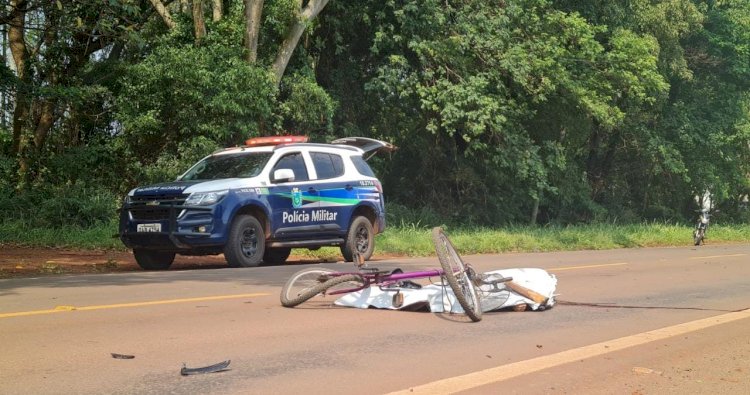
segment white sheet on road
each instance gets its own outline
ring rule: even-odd
[[[376,308],[413,311],[424,310],[435,312],[445,312],[462,313],[463,309],[455,300],[455,296],[447,283],[423,285],[421,289],[415,289],[399,287],[383,290],[378,287],[370,287],[360,291],[347,294],[335,301],[335,305],[362,308]],[[485,272],[487,282],[497,278],[513,277],[513,282],[547,297],[547,301],[542,305],[506,288],[503,284],[498,284],[498,290],[492,291],[492,286],[483,284],[480,288],[480,299],[483,312],[499,310],[520,305],[525,305],[533,310],[549,308],[555,304],[554,295],[557,283],[556,277],[543,269],[533,268],[516,268]],[[393,296],[397,291],[403,294],[403,303],[399,308],[393,305]]]

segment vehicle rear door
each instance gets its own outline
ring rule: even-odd
[[[396,151],[397,147],[390,143],[384,141],[363,137],[347,137],[333,140],[330,144],[336,144],[353,146],[362,149],[364,152],[364,157],[366,161],[377,153]]]
[[[339,236],[345,234],[349,223],[352,211],[358,202],[354,188],[355,181],[345,176],[344,158],[339,154],[331,152],[314,151],[309,153],[317,175],[316,184],[318,188],[320,203],[314,214],[315,223],[319,225],[322,235],[331,236]]]

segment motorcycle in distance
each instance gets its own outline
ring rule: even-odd
[[[709,225],[711,215],[708,209],[699,210],[700,214],[695,229],[693,233],[694,245],[697,246],[704,242]]]

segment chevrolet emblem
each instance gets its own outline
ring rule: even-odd
[[[160,202],[156,200],[152,201],[150,201],[146,202],[146,205],[149,206],[156,206],[160,205]]]

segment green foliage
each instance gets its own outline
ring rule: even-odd
[[[204,137],[199,136],[183,142],[178,143],[177,152],[175,155],[168,152],[164,152],[153,162],[147,161],[135,162],[133,171],[138,175],[137,179],[137,184],[142,185],[173,180],[186,171],[199,160],[220,148],[214,141]]]
[[[117,233],[117,223],[113,221],[83,227],[71,225],[65,225],[53,228],[33,226],[24,221],[5,220],[0,227],[0,246],[7,244],[35,247],[53,247],[95,249],[124,249],[122,242],[111,236]]]
[[[700,2],[689,0],[648,1],[512,0],[502,2],[438,0],[331,2],[305,32],[278,88],[268,69],[299,8],[295,0],[264,2],[257,64],[244,61],[244,2],[224,1],[226,15],[219,21],[206,20],[208,35],[196,44],[190,13],[173,12],[177,27],[168,29],[149,2],[131,0],[58,2],[30,1],[25,40],[31,47],[28,80],[19,81],[16,69],[0,65],[0,93],[6,98],[26,98],[3,109],[7,121],[15,104],[29,105],[18,136],[10,123],[0,126],[0,214],[30,226],[87,226],[108,221],[118,197],[136,185],[173,179],[215,148],[240,144],[250,136],[289,133],[309,134],[315,141],[357,135],[389,140],[401,148],[391,156],[370,161],[384,183],[390,224],[417,230],[436,225],[492,226],[528,223],[534,212],[538,224],[641,223],[644,219],[692,223],[697,197],[710,190],[723,222],[749,220],[743,201],[750,192],[750,2],[739,0]],[[36,138],[39,115],[47,102],[53,103],[55,119],[46,135]],[[533,234],[507,245],[531,245]],[[32,142],[21,154],[14,152],[19,141]],[[623,245],[640,245],[628,234]],[[573,234],[565,240],[584,240],[584,236]],[[23,160],[27,174],[19,181]]]
[[[330,134],[332,127],[331,121],[336,107],[335,101],[328,95],[326,91],[313,80],[297,74],[285,78],[282,88],[282,99],[278,104],[277,112],[281,118],[285,120],[283,130],[291,134],[326,134]]]
[[[37,188],[18,193],[12,189],[4,188],[0,190],[0,215],[3,219],[3,223],[17,222],[32,228],[50,228],[55,229],[65,227],[91,227],[110,222],[116,217],[116,211],[120,204],[121,197],[105,189],[89,187],[81,184],[74,184],[55,187]]]
[[[386,203],[386,221],[387,227],[422,229],[430,229],[435,226],[445,225],[446,218],[442,217],[429,207],[424,206],[416,208],[412,208],[396,203]]]
[[[248,65],[241,60],[239,50],[218,46],[204,47],[163,45],[157,48],[140,63],[130,66],[122,83],[121,95],[117,98],[118,117],[122,125],[122,136],[136,157],[155,158],[163,151],[176,152],[178,143],[191,137],[200,136],[208,138],[224,146],[239,144],[252,135],[257,135],[262,126],[273,119],[275,87],[266,69]]]
[[[521,252],[546,252],[587,249],[596,250],[622,248],[670,246],[692,246],[692,225],[682,225],[654,222],[628,225],[606,223],[578,226],[551,226],[539,227],[517,226],[502,228],[472,228],[448,226],[447,231],[458,252],[464,254]],[[117,222],[103,223],[90,227],[65,226],[53,229],[33,227],[19,221],[5,221],[0,228],[0,245],[9,244],[37,247],[42,246],[100,249],[125,249],[121,242],[110,236],[117,233]],[[406,255],[411,256],[434,256],[434,247],[430,238],[430,227],[408,226],[392,226],[376,238],[376,256]],[[742,225],[733,226],[722,224],[712,225],[709,232],[711,244],[746,243],[750,240],[750,227]],[[294,249],[292,254],[334,262],[341,259],[338,248],[325,247],[318,250]]]
[[[576,189],[567,188],[572,177],[568,173],[585,171],[580,155],[581,145],[593,139],[600,143],[589,162],[600,172],[611,159],[604,153],[617,143],[618,130],[629,126],[630,118],[639,114],[632,108],[651,107],[664,98],[668,85],[658,71],[658,43],[653,37],[641,35],[622,28],[612,31],[589,23],[578,14],[558,11],[547,1],[532,0],[508,3],[508,7],[494,7],[482,2],[467,2],[445,9],[438,1],[390,5],[394,17],[382,25],[383,33],[375,36],[373,50],[379,53],[399,47],[400,54],[386,57],[368,86],[383,102],[402,101],[404,105],[384,108],[389,120],[415,102],[420,107],[407,127],[423,128],[434,135],[439,150],[424,150],[425,138],[414,138],[414,134],[394,136],[407,154],[415,173],[425,175],[419,199],[404,199],[434,205],[444,215],[452,214],[469,222],[485,223],[512,222],[527,219],[534,201],[543,196],[553,200],[560,191],[573,192],[562,200],[571,202],[558,211],[588,207],[574,216],[592,219],[599,216],[587,197],[575,192],[587,186],[576,181]],[[575,114],[565,121],[571,125],[542,124],[545,115]],[[395,189],[400,193],[415,186],[400,184]],[[413,159],[417,152],[427,158],[422,162]],[[548,218],[551,213],[548,202],[545,207]],[[572,202],[572,196],[585,202]]]

